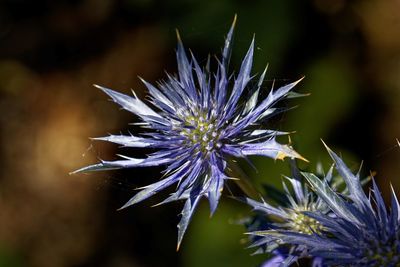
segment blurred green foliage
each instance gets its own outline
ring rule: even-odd
[[[243,249],[249,244],[241,242],[246,240],[246,236],[244,233],[244,227],[238,223],[240,216],[247,213],[247,208],[237,202],[224,198],[224,205],[218,208],[218,212],[211,218],[209,218],[209,208],[206,202],[202,204],[196,214],[195,219],[192,223],[186,239],[186,243],[182,248],[183,266],[201,267],[202,266],[218,266],[222,267],[237,266],[255,266],[261,262],[265,256],[263,255],[257,255],[251,256],[255,249]]]

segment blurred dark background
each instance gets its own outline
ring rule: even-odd
[[[182,207],[181,202],[151,209],[165,194],[122,211],[115,211],[135,193],[135,188],[157,180],[161,169],[140,169],[69,176],[70,171],[94,162],[99,158],[112,159],[116,153],[143,153],[127,151],[108,144],[92,142],[87,138],[133,130],[128,124],[138,119],[121,110],[91,84],[96,83],[127,93],[132,87],[141,97],[145,97],[144,86],[138,81],[138,75],[151,82],[164,78],[164,70],[175,73],[175,28],[179,29],[184,42],[203,64],[209,52],[212,56],[220,53],[225,35],[236,12],[238,18],[231,67],[237,69],[254,33],[256,41],[254,72],[261,72],[265,64],[270,63],[265,87],[267,92],[274,79],[281,84],[306,76],[305,80],[297,87],[297,92],[312,93],[309,97],[293,100],[289,104],[300,106],[283,116],[276,126],[279,130],[296,131],[292,136],[293,146],[313,164],[301,166],[312,170],[318,161],[327,166],[331,163],[321,143],[320,137],[342,156],[355,171],[364,160],[363,173],[375,172],[382,190],[387,197],[390,181],[399,193],[400,151],[395,140],[400,137],[400,18],[400,1],[367,1],[323,0],[301,1],[278,0],[264,1],[212,1],[99,0],[47,1],[1,0],[0,8],[0,266],[116,266],[258,266],[266,256],[250,256],[252,250],[246,249],[244,228],[234,222],[248,213],[249,209],[227,198],[222,200],[215,216],[210,220],[207,202],[200,205],[179,252],[175,252],[177,215]],[[254,158],[259,171],[247,170],[257,184],[267,183],[279,186],[282,173],[288,173],[287,162]]]

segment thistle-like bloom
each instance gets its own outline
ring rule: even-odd
[[[310,173],[303,174],[319,197],[323,199],[335,215],[334,217],[318,212],[304,212],[305,215],[317,220],[321,224],[323,231],[315,231],[312,235],[301,234],[297,232],[280,229],[266,233],[283,242],[306,247],[310,255],[323,258],[323,266],[400,266],[400,205],[392,187],[391,200],[391,212],[388,211],[377,186],[373,180],[372,194],[368,198],[364,193],[358,174],[354,175],[337,155],[328,148],[329,153],[333,159],[337,170],[344,180],[348,189],[348,195],[344,196],[336,192],[323,180]]]
[[[250,237],[254,241],[249,248],[258,248],[255,253],[270,253],[275,255],[263,264],[263,266],[288,266],[295,262],[300,258],[311,257],[308,253],[306,246],[282,242],[282,240],[273,235],[268,234],[272,230],[285,230],[308,235],[315,233],[320,233],[322,230],[322,225],[315,219],[304,214],[304,212],[318,212],[327,215],[331,212],[327,204],[317,195],[313,192],[309,190],[303,180],[301,175],[294,162],[292,162],[292,174],[293,178],[285,177],[290,183],[292,190],[287,187],[286,183],[283,183],[284,193],[280,193],[283,195],[275,198],[284,205],[279,206],[270,204],[263,199],[262,203],[248,198],[241,199],[253,208],[258,214],[256,220],[261,217],[264,223],[253,224],[248,228]],[[333,167],[323,177],[327,182],[333,184],[335,187],[340,184],[338,177],[333,177]],[[312,259],[314,266],[319,266],[321,258],[316,257]]]
[[[166,81],[158,82],[158,88],[143,80],[150,94],[150,102],[157,111],[134,96],[128,96],[103,87],[97,86],[107,94],[124,109],[131,112],[139,117],[146,132],[140,135],[113,135],[96,139],[115,143],[127,147],[152,148],[158,150],[143,159],[125,157],[121,160],[113,161],[104,161],[81,169],[76,172],[165,165],[166,169],[162,180],[147,186],[127,202],[122,208],[138,203],[171,185],[177,184],[175,192],[162,203],[183,199],[186,200],[178,227],[178,248],[198,202],[203,196],[209,199],[211,214],[216,210],[225,181],[229,178],[225,172],[227,168],[227,158],[231,156],[242,158],[252,155],[258,155],[277,159],[302,157],[287,145],[281,145],[274,138],[285,133],[264,129],[265,121],[286,109],[274,107],[278,101],[289,96],[290,91],[299,81],[292,83],[270,92],[264,100],[258,101],[259,92],[265,76],[264,70],[257,83],[249,83],[253,79],[251,72],[253,58],[254,38],[242,62],[240,70],[236,77],[226,74],[230,55],[235,19],[226,39],[222,54],[222,59],[216,62],[218,67],[216,73],[210,73],[209,61],[202,69],[193,55],[188,58],[178,33],[178,46],[177,50],[178,76],[168,75]],[[245,90],[249,94],[249,98],[239,101]]]

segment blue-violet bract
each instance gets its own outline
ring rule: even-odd
[[[358,174],[354,175],[340,158],[331,150],[327,148],[330,155],[334,161],[338,172],[347,185],[348,193],[345,195],[337,193],[326,181],[320,179],[312,173],[302,173],[311,185],[316,194],[328,205],[334,216],[330,216],[318,211],[305,211],[304,215],[313,218],[321,224],[321,231],[314,231],[311,235],[283,229],[278,229],[263,233],[283,243],[306,247],[309,255],[322,258],[323,266],[344,266],[353,267],[357,266],[378,267],[382,266],[395,267],[400,266],[400,204],[392,188],[391,199],[391,211],[388,211],[378,187],[374,181],[372,191],[369,197],[364,193]]]

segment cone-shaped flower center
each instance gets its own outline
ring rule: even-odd
[[[297,212],[293,212],[291,217],[292,221],[292,225],[291,226],[294,231],[305,234],[309,234],[310,235],[314,233],[321,233],[322,227],[322,225],[316,220],[315,219],[301,213],[301,211],[295,211]]]
[[[394,240],[393,244],[390,240],[386,242],[381,240],[374,239],[369,241],[370,245],[370,249],[367,250],[367,259],[374,264],[369,266],[373,266],[400,266],[399,261],[400,263],[400,255],[398,255],[399,248],[400,244],[399,240]],[[388,245],[392,243],[392,246]],[[399,265],[394,265],[396,263]]]
[[[208,116],[207,114],[199,112],[195,112],[194,114],[186,114],[183,117],[183,122],[181,126],[180,134],[186,138],[184,144],[189,147],[196,147],[197,152],[201,151],[203,154],[207,155],[211,150],[217,149],[221,147],[221,143],[219,141],[221,131],[217,127],[216,120],[214,116]]]

